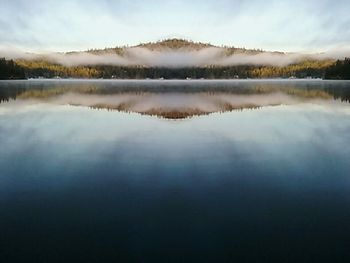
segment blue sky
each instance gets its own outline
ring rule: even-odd
[[[121,0],[31,0],[0,0],[0,46],[16,47],[32,51],[57,51],[82,50],[93,48],[113,47],[119,45],[133,45],[142,42],[155,41],[166,38],[183,38],[220,45],[231,45],[241,47],[288,51],[321,51],[340,46],[350,46],[350,0],[331,1],[327,0],[288,0],[284,1],[266,0],[186,0],[171,1],[149,0],[135,0],[131,1]]]

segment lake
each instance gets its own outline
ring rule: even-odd
[[[247,262],[320,262],[348,262],[350,256],[350,81],[294,80],[143,80],[29,80],[25,81],[0,81],[0,254],[3,262]]]

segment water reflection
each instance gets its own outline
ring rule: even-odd
[[[291,82],[287,81],[253,82],[152,82],[119,82],[99,81],[26,82],[1,82],[0,89],[4,102],[0,104],[0,255],[5,257],[4,262],[268,262],[344,262],[349,258],[350,214],[350,147],[350,106],[347,101],[348,82]],[[168,121],[139,114],[150,114],[149,109],[187,112],[193,108],[211,115],[175,121]],[[227,111],[226,103],[233,107],[252,107],[259,106],[259,110]],[[120,107],[112,111],[91,108]]]
[[[147,115],[151,115],[171,119],[179,119],[219,112],[247,109],[255,109],[266,106],[289,105],[306,102],[319,103],[334,100],[348,102],[350,97],[350,82],[318,81],[292,81],[288,80],[262,81],[142,81],[84,81],[73,80],[69,81],[60,81],[0,82],[0,101],[5,102],[12,100],[32,100],[62,105],[87,106],[93,109],[104,109],[128,112],[134,112]]]

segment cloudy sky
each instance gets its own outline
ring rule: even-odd
[[[82,50],[93,48],[113,47],[119,45],[133,45],[142,42],[155,41],[166,38],[183,38],[220,45],[232,45],[237,47],[260,48],[267,50],[296,51],[323,51],[339,47],[350,46],[350,0],[279,0],[133,0],[0,0],[0,47],[18,48],[30,51],[57,51]]]

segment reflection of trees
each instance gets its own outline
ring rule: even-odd
[[[183,82],[151,81],[132,82],[94,81],[89,82],[79,81],[59,81],[45,82],[46,81],[29,82],[23,81],[14,83],[0,83],[0,102],[7,101],[10,99],[36,99],[43,100],[56,97],[67,93],[105,95],[118,94],[128,94],[141,95],[159,93],[186,93],[195,94],[199,93],[214,94],[235,94],[250,95],[267,94],[279,92],[291,96],[302,99],[338,99],[349,102],[350,100],[350,83],[345,82],[311,81],[259,81],[215,82],[207,81],[199,82],[187,81]]]
[[[326,89],[327,93],[332,94],[332,95],[334,99],[338,99],[344,102],[350,102],[350,87],[345,86],[341,86],[343,87],[329,88]]]
[[[91,87],[87,87],[83,86],[70,88],[71,87],[65,87],[41,89],[33,89],[25,90],[18,94],[17,93],[17,98],[23,99],[32,98],[41,99],[50,98],[72,92],[72,93],[85,94],[106,95],[130,93],[135,94],[162,93],[204,93],[213,94],[222,93],[242,95],[248,95],[276,93],[277,92],[283,93],[301,98],[309,98],[332,99],[336,94],[337,98],[342,96],[346,96],[347,94],[344,89],[341,93],[335,89],[319,89],[307,88],[307,89],[291,87],[277,87],[257,85],[256,87],[205,87],[190,89],[186,87],[164,87],[161,86],[152,88],[138,87],[105,88]]]
[[[131,110],[123,104],[117,105],[106,105],[100,104],[91,106],[90,108],[98,110],[116,111],[120,112],[131,113],[137,113],[143,115],[155,116],[160,118],[169,119],[185,119],[194,117],[198,116],[209,115],[215,113],[220,113],[236,111],[251,110],[258,109],[262,107],[251,104],[236,106],[226,103],[222,104],[218,111],[205,111],[201,109],[197,108],[185,108],[174,110],[170,110],[162,107],[152,108],[146,111],[135,111]],[[273,104],[269,106],[274,106]]]
[[[15,100],[19,94],[20,94],[26,91],[22,88],[14,87],[1,86],[1,83],[0,85],[0,103],[4,102],[8,102],[10,100]]]

